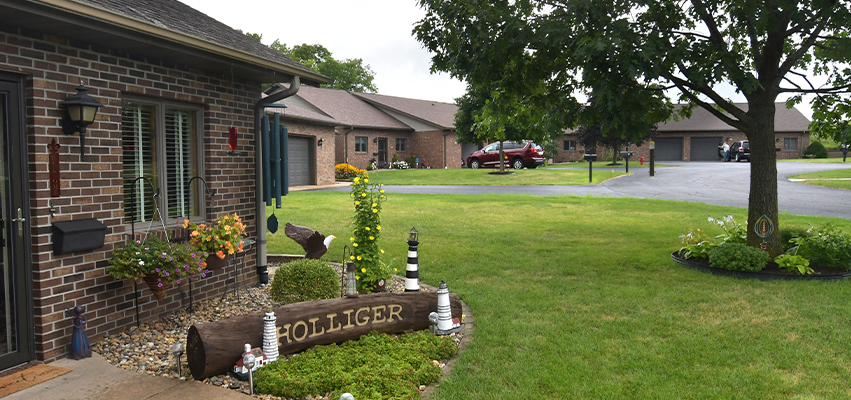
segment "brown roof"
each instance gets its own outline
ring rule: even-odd
[[[682,118],[678,121],[672,120],[662,124],[657,128],[661,132],[710,131],[729,131],[735,129],[713,115],[708,111],[700,107],[696,107],[693,111],[692,116],[686,120]],[[790,109],[786,108],[785,102],[776,102],[775,125],[775,132],[800,132],[809,131],[809,127],[810,121],[802,113],[795,108]],[[735,103],[734,105],[745,111],[749,110],[747,103]]]
[[[269,79],[281,80],[288,79],[290,74],[299,75],[304,81],[315,83],[328,82],[326,77],[216,20],[176,0],[16,0],[11,2],[0,0],[0,15],[10,18],[7,22],[13,24],[20,21],[26,28],[134,54],[191,65],[220,72],[228,72],[262,81]]]
[[[296,95],[336,121],[338,126],[346,126],[401,130],[411,130],[411,128],[398,120],[365,102],[345,90],[302,86]],[[305,115],[309,112],[314,115],[317,113],[307,110],[295,112],[296,105],[290,107],[293,102],[282,101],[293,111],[292,115]]]
[[[454,129],[454,118],[459,108],[454,104],[390,96],[368,93],[352,93],[353,95],[378,106],[383,106],[424,122],[438,127],[442,129]]]

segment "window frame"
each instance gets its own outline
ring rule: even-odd
[[[569,140],[565,139],[563,145],[563,151],[576,151],[576,144],[575,140]]]
[[[397,152],[407,152],[407,138],[395,138],[396,143],[395,143]],[[401,142],[402,146],[399,146]]]
[[[783,138],[783,151],[798,151],[798,138],[796,137],[787,137]],[[795,146],[793,147],[795,148],[790,148],[789,143],[794,141]]]
[[[170,218],[168,206],[169,194],[167,169],[166,128],[166,111],[183,111],[194,114],[195,141],[196,145],[193,150],[196,162],[197,176],[205,177],[205,170],[204,151],[205,147],[204,122],[204,106],[196,104],[153,99],[144,97],[124,95],[122,99],[121,114],[128,103],[143,106],[153,107],[154,129],[156,148],[153,153],[156,160],[155,164],[157,181],[156,186],[159,211],[165,213],[163,219],[167,227],[182,224],[185,217]],[[198,211],[198,215],[187,218],[194,222],[201,222],[206,220],[206,199],[204,190],[200,186],[203,182],[193,182]],[[129,210],[125,210],[124,224],[128,226],[132,223],[129,219]],[[123,144],[123,136],[120,141],[122,148],[122,165],[124,165]],[[123,121],[118,131],[123,132]],[[131,193],[124,193],[124,198],[129,197]],[[124,170],[122,166],[122,182],[124,179]],[[137,221],[136,224],[150,221]]]
[[[368,137],[364,136],[355,136],[355,153],[368,153]],[[358,150],[359,144],[359,140],[363,141],[362,145],[363,149],[362,150]]]

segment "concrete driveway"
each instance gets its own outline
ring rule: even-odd
[[[672,167],[656,167],[656,176],[651,178],[647,168],[636,168],[633,162],[630,172],[635,174],[609,180],[599,185],[577,186],[437,186],[397,185],[383,187],[388,193],[465,194],[527,194],[544,196],[563,195],[581,195],[647,198],[699,202],[709,204],[747,208],[750,177],[750,162],[664,162]],[[789,181],[787,177],[801,173],[851,168],[851,163],[841,164],[778,162],[778,191],[780,212],[786,211],[792,214],[851,218],[851,191],[813,186]],[[349,187],[335,187],[316,190],[336,190],[349,191]]]

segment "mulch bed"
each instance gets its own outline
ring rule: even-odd
[[[851,272],[813,266],[814,273],[810,275],[802,275],[780,269],[777,264],[773,262],[769,262],[764,269],[758,272],[735,271],[718,268],[710,266],[708,260],[693,258],[686,259],[679,256],[678,251],[674,251],[671,256],[673,261],[681,265],[703,272],[718,275],[735,277],[745,279],[754,279],[766,281],[771,280],[817,280],[824,281],[843,280],[851,277]]]

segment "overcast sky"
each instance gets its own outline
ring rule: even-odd
[[[335,59],[361,58],[376,73],[374,82],[380,94],[451,103],[466,92],[463,82],[451,78],[446,74],[430,74],[430,55],[411,34],[414,24],[424,16],[424,12],[418,8],[414,0],[241,0],[179,0],[190,6],[233,28],[248,32],[262,34],[262,42],[268,46],[276,39],[290,47],[300,44],[321,44],[329,50]]]
[[[262,42],[268,46],[276,39],[289,46],[301,44],[320,44],[326,47],[336,59],[360,58],[376,73],[374,82],[380,94],[451,103],[465,93],[465,84],[442,73],[433,75],[429,72],[431,56],[412,35],[413,25],[424,16],[424,11],[417,7],[416,0],[242,0],[179,0],[190,6],[233,28],[248,32],[262,34]],[[744,102],[743,96],[739,95],[729,86],[717,89],[721,95],[738,102]],[[808,117],[812,117],[807,99],[804,104],[796,107]]]

